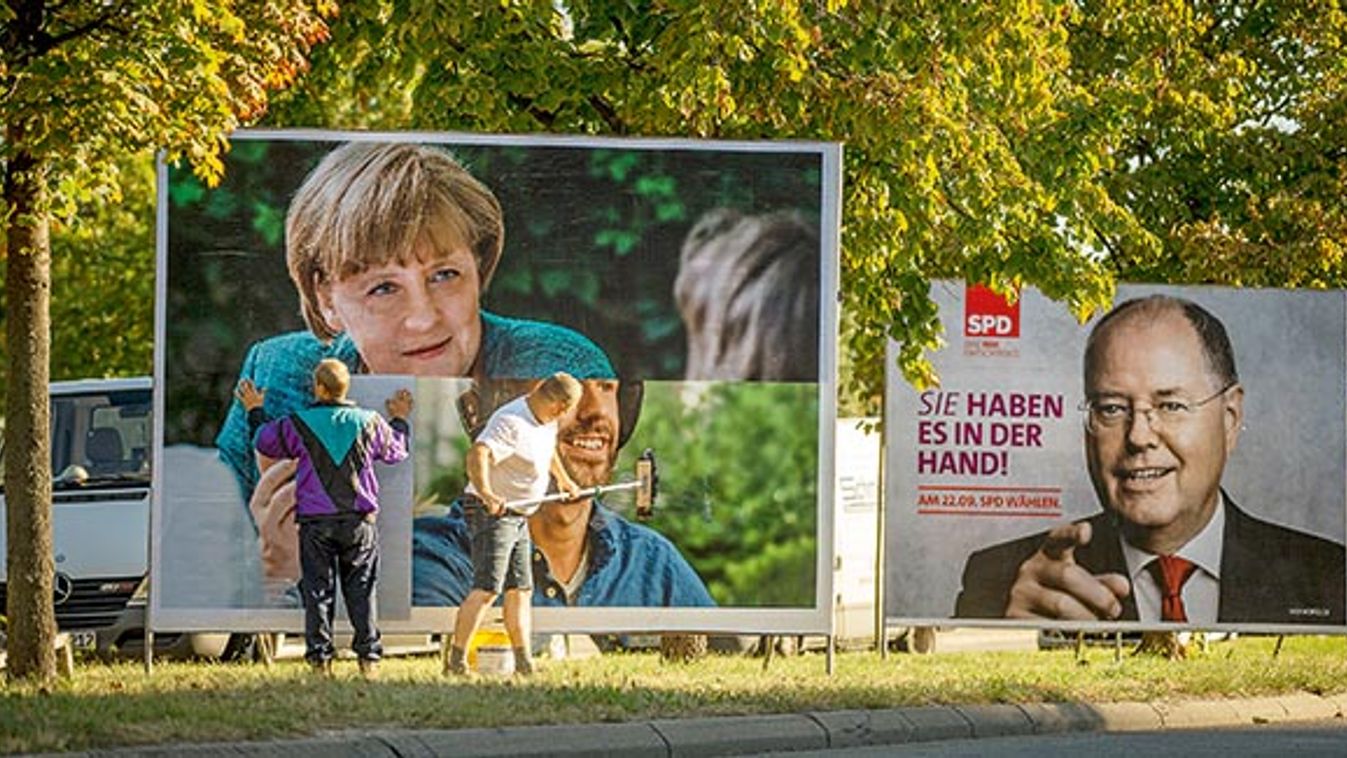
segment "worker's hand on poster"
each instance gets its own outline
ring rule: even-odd
[[[385,403],[385,408],[387,413],[390,418],[405,420],[409,418],[414,403],[412,393],[407,389],[403,388],[396,391],[393,396],[387,399]]]
[[[235,396],[248,412],[263,407],[265,399],[265,390],[257,387],[250,379],[244,378],[237,385],[235,391]]]

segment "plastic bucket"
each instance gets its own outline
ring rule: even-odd
[[[467,656],[469,665],[476,672],[486,675],[511,675],[514,671],[514,656],[508,635],[504,630],[488,628],[480,630],[473,636]]]

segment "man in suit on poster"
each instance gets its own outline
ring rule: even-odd
[[[1342,625],[1344,621],[1344,547],[1340,544],[1258,519],[1240,509],[1219,484],[1227,461],[1235,449],[1244,421],[1243,395],[1230,342],[1220,321],[1204,308],[1184,299],[1158,295],[1122,302],[1097,323],[1087,341],[1084,362],[1084,442],[1089,474],[1104,511],[1090,518],[976,552],[966,561],[955,617],[1160,622]]]

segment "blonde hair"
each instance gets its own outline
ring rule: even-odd
[[[818,363],[819,276],[820,242],[814,228],[792,212],[780,212],[751,217],[723,208],[709,211],[693,227],[683,244],[673,293],[687,332],[688,355],[685,378],[701,380],[810,380]]]
[[[443,254],[462,244],[470,249],[476,263],[481,290],[487,288],[502,252],[504,233],[503,216],[497,197],[445,151],[435,147],[406,143],[349,142],[328,154],[305,179],[290,204],[286,219],[286,250],[289,273],[300,294],[302,314],[312,333],[326,343],[337,335],[322,315],[317,295],[319,287],[355,275],[369,267],[393,263],[407,265],[416,259],[417,246],[425,239]]]
[[[583,389],[579,381],[566,372],[556,372],[543,381],[535,390],[540,398],[548,403],[565,402],[568,408],[578,402],[582,394]]]
[[[336,400],[341,400],[345,399],[350,383],[350,375],[348,367],[340,360],[332,358],[320,360],[314,371],[315,394],[324,393],[327,399]]]

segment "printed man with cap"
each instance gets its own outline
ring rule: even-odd
[[[603,504],[601,497],[585,497],[574,500],[546,503],[529,518],[535,606],[626,607],[707,607],[715,605],[703,581],[671,541],[650,527],[630,521]],[[619,451],[631,435],[641,412],[643,385],[640,381],[618,381],[606,357],[599,354],[589,362],[604,364],[603,371],[580,378],[582,392],[574,411],[559,421],[557,450],[561,462],[572,480],[583,489],[611,483]],[[413,531],[413,606],[452,606],[461,604],[473,586],[468,522],[461,502],[454,502],[443,514],[416,518]],[[528,388],[510,380],[479,381],[466,404],[464,424],[470,431],[505,398],[515,396]]]

